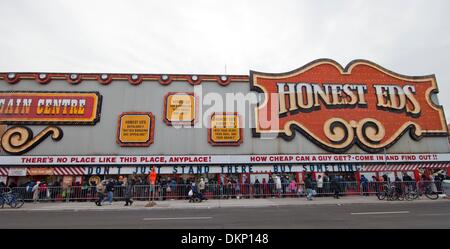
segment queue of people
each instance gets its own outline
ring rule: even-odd
[[[156,185],[150,185],[148,177],[135,175],[131,175],[127,177],[120,176],[117,180],[109,178],[102,181],[86,181],[82,184],[77,182],[70,186],[59,182],[48,183],[43,180],[34,182],[30,181],[14,189],[22,194],[25,200],[37,202],[44,201],[91,201],[98,205],[111,204],[115,200],[125,201],[124,205],[129,206],[133,204],[133,199],[145,200],[151,198],[156,198],[160,200],[171,199],[189,199],[188,194],[194,182],[197,191],[206,198],[236,199],[247,198],[271,198],[306,197],[309,201],[316,197],[331,196],[338,199],[345,194],[353,194],[367,196],[381,192],[386,184],[390,184],[396,187],[397,191],[414,190],[418,187],[429,186],[436,192],[441,191],[442,182],[445,178],[444,174],[422,175],[419,184],[409,175],[405,173],[394,178],[389,178],[386,173],[379,177],[373,176],[369,179],[362,173],[358,182],[344,175],[322,173],[316,176],[308,172],[300,182],[291,176],[285,175],[270,174],[265,177],[254,178],[251,182],[249,177],[228,176],[209,179],[203,177],[177,178],[168,178],[158,177]]]

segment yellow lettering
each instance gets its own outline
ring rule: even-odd
[[[86,102],[86,100],[85,99],[81,99],[79,102],[78,114],[81,115],[83,115],[85,110],[85,107],[84,109]]]
[[[44,108],[42,106],[44,105],[44,101],[43,99],[39,99],[38,101],[37,110],[36,109],[37,114],[42,114],[44,112]]]

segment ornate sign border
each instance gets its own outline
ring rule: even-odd
[[[251,70],[249,79],[250,89],[264,94],[265,96],[263,103],[256,106],[254,110],[255,114],[255,128],[251,128],[253,137],[261,137],[262,133],[271,134],[275,133],[280,137],[287,141],[294,139],[297,130],[315,144],[320,147],[328,151],[336,153],[341,153],[351,148],[355,143],[364,150],[373,153],[378,152],[385,148],[389,148],[399,140],[407,131],[414,140],[419,140],[425,136],[446,136],[448,133],[446,122],[442,105],[436,105],[431,99],[431,95],[439,92],[436,81],[435,75],[417,76],[408,76],[399,74],[384,68],[368,60],[352,60],[344,69],[340,64],[333,60],[329,59],[317,59],[297,69],[284,73],[264,73]],[[329,143],[319,138],[310,132],[306,127],[294,120],[289,121],[285,126],[278,130],[265,131],[259,130],[258,119],[258,110],[267,105],[268,99],[266,87],[257,83],[257,78],[268,78],[272,79],[283,78],[300,74],[306,71],[322,64],[328,64],[337,68],[342,75],[351,75],[352,69],[359,65],[366,65],[392,77],[412,82],[419,83],[426,81],[431,81],[432,87],[428,88],[425,94],[427,102],[430,106],[438,112],[443,129],[439,130],[428,130],[422,129],[419,125],[414,122],[408,122],[404,124],[392,135],[388,141],[374,145],[367,143],[368,138],[366,133],[362,132],[369,126],[378,129],[377,120],[367,118],[357,123],[348,122],[342,119],[337,118],[328,123],[329,129],[332,130],[338,126],[342,128],[346,131],[345,137],[341,140],[346,142],[341,146],[337,143]],[[352,131],[356,128],[356,132]]]

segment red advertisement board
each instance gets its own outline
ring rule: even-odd
[[[97,92],[3,92],[0,92],[0,124],[90,124],[92,125],[99,121],[100,117],[101,101],[101,95]]]

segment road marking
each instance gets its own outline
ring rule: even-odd
[[[394,211],[390,212],[367,212],[355,213],[351,213],[351,215],[371,215],[375,214],[373,215],[384,214],[402,214],[411,213],[408,211]]]
[[[144,221],[159,220],[187,220],[204,219],[212,219],[212,217],[168,217],[164,218],[143,218]]]
[[[421,214],[418,216],[446,216],[450,215],[450,213],[435,213],[431,214]]]

